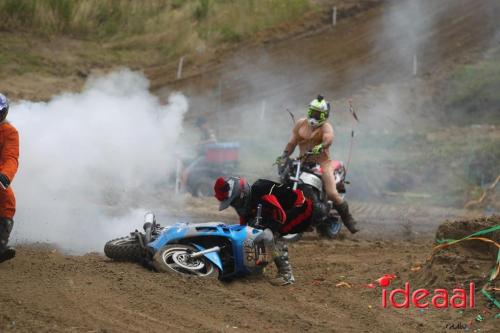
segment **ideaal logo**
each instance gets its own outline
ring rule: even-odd
[[[475,290],[475,284],[471,282],[467,291],[465,288],[455,288],[450,295],[446,289],[435,289],[432,294],[428,289],[421,288],[411,292],[410,283],[407,282],[404,289],[397,288],[389,292],[385,289],[382,290],[382,304],[383,308],[387,308],[389,303],[394,308],[410,308],[410,301],[416,308],[428,308],[431,306],[435,308],[446,308],[450,307],[458,309],[473,308],[475,307],[475,298],[474,294]],[[399,301],[404,300],[401,302],[397,302],[396,298],[397,296]],[[398,297],[400,295],[403,297]]]

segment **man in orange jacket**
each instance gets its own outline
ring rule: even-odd
[[[9,109],[9,103],[6,97],[0,93],[0,263],[13,258],[16,252],[13,248],[7,246],[9,237],[14,223],[13,218],[15,211],[15,199],[14,194],[10,185],[18,169],[19,145],[19,138],[17,130],[8,122],[5,120]]]

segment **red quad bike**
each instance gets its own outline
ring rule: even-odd
[[[281,183],[294,188],[302,190],[305,196],[313,201],[314,206],[313,213],[313,221],[312,226],[320,236],[330,239],[336,239],[342,227],[339,214],[332,208],[332,202],[328,200],[326,193],[323,187],[322,175],[323,173],[319,164],[304,162],[311,153],[307,153],[303,156],[295,159],[288,159],[282,164],[278,166],[278,171]],[[332,165],[338,192],[343,195],[346,193],[345,185],[349,183],[345,180],[346,174],[346,170],[342,161],[333,160]],[[303,234],[290,234],[283,237],[283,239],[289,242],[294,242],[299,240]]]
[[[221,176],[226,177],[237,173],[239,162],[239,143],[231,142],[220,142],[218,143],[212,143],[204,145],[202,154],[188,165],[185,168],[182,172],[182,184],[185,189],[195,197],[213,196],[213,184],[215,179]]]

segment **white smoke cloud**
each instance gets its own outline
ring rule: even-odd
[[[13,240],[19,242],[50,242],[73,251],[102,250],[105,241],[127,233],[141,224],[144,208],[139,205],[154,195],[155,185],[165,181],[168,174],[175,166],[173,154],[182,128],[183,115],[188,109],[188,101],[182,94],[171,94],[167,105],[161,105],[158,98],[148,91],[148,80],[142,75],[126,69],[106,76],[89,79],[82,93],[67,93],[54,97],[47,103],[38,103],[26,101],[13,105],[9,118],[20,132],[20,168],[13,185],[17,200],[17,209]]]

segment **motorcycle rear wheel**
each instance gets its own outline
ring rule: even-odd
[[[160,272],[180,274],[187,276],[191,276],[207,278],[219,278],[219,268],[213,264],[210,260],[205,257],[195,258],[189,258],[189,254],[198,251],[193,246],[181,244],[173,244],[171,245],[167,245],[156,252],[153,258],[153,264],[156,270]]]
[[[104,252],[107,257],[116,261],[129,262],[137,262],[141,260],[143,256],[143,252],[140,244],[136,237],[125,236],[127,237],[123,237],[109,241],[105,245]]]

